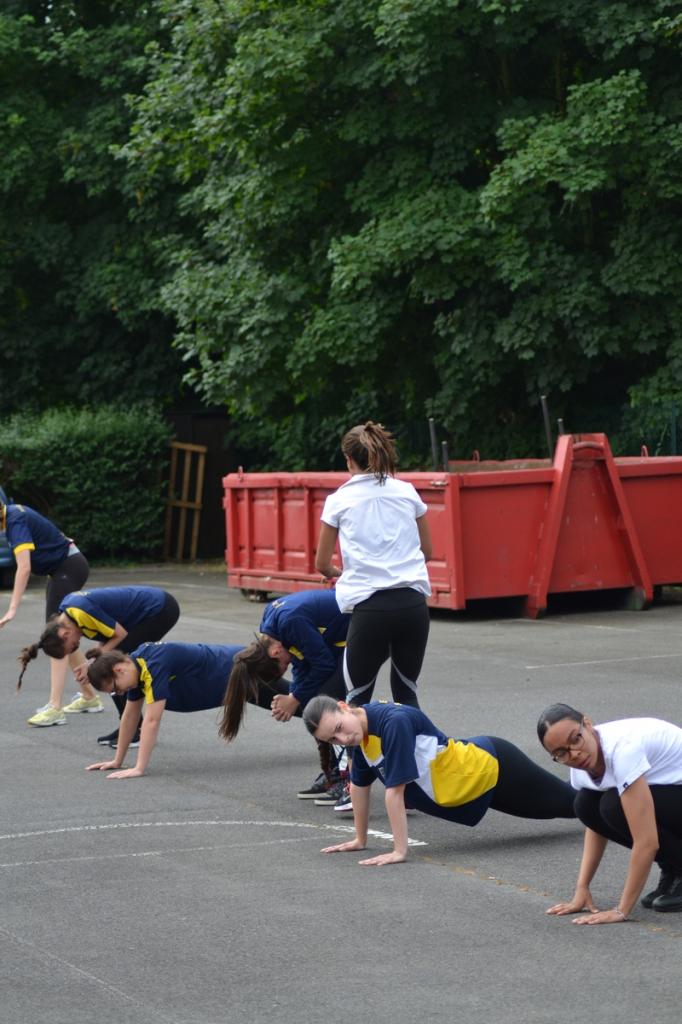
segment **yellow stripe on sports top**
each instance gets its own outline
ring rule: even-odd
[[[289,653],[290,653],[300,660],[304,660],[304,656],[294,645],[288,648]]]
[[[16,546],[13,550],[14,555],[24,550],[35,550],[35,544],[32,542],[26,542]]]
[[[140,669],[140,687],[143,693],[145,703],[149,704],[154,703],[155,699],[153,692],[153,678],[144,659],[139,656],[136,660]]]
[[[68,615],[77,625],[86,637],[92,639],[99,635],[109,638],[114,635],[114,629],[96,619],[96,618],[85,611],[77,607],[69,607],[65,609]]]
[[[464,743],[450,738],[447,746],[436,755],[430,766],[431,781],[435,802],[442,806],[451,807],[458,806],[477,799],[496,785],[499,773],[499,767],[497,759],[487,751],[471,743]]]
[[[382,759],[382,750],[380,737],[370,734],[362,741],[362,748],[365,758],[370,765],[376,765]]]

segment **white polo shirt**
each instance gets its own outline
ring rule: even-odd
[[[426,514],[427,507],[411,484],[389,476],[382,485],[372,473],[354,475],[335,492],[326,498],[321,518],[323,522],[337,529],[343,564],[343,572],[336,582],[337,601],[342,612],[350,612],[355,606],[379,590],[410,587],[427,596],[431,591],[425,559],[421,550],[416,520]]]
[[[620,795],[640,777],[644,776],[649,785],[682,785],[682,729],[675,725],[655,718],[632,718],[596,725],[605,762],[605,770],[601,779],[595,780],[587,772],[570,768],[570,783],[574,789],[586,788],[599,791],[616,788]]]

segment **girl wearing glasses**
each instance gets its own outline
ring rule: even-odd
[[[488,735],[456,740],[443,734],[419,708],[378,701],[357,708],[323,695],[313,698],[303,711],[304,724],[316,739],[353,748],[350,789],[356,834],[355,839],[323,849],[324,853],[364,851],[367,840],[370,786],[378,778],[386,788],[385,804],[393,836],[394,850],[359,861],[361,865],[380,866],[406,861],[408,849],[406,805],[428,815],[471,826],[477,825],[489,808],[518,817],[535,819],[574,818],[572,787],[533,762],[511,742]]]
[[[551,906],[546,913],[562,915],[588,910],[589,914],[573,919],[575,924],[596,924],[619,923],[627,919],[643,889],[653,863],[657,864],[661,872],[658,886],[640,899],[642,906],[661,912],[682,911],[682,728],[655,718],[624,719],[595,726],[588,717],[566,704],[555,704],[546,709],[540,717],[537,728],[540,741],[556,762],[570,766],[570,783],[578,792],[575,803],[576,814],[586,827],[582,859],[573,899]],[[632,850],[623,890],[617,907],[598,912],[589,889],[609,839]]]

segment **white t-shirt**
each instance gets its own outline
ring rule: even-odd
[[[426,513],[427,507],[411,483],[388,476],[382,485],[373,474],[355,474],[325,501],[321,518],[324,523],[337,528],[343,563],[343,572],[336,582],[337,601],[342,612],[347,612],[379,590],[409,587],[429,596],[431,591],[425,559],[421,548],[416,520]]]
[[[586,788],[599,791],[616,788],[620,796],[639,777],[644,776],[648,785],[682,785],[682,729],[673,724],[654,718],[631,718],[598,725],[595,729],[599,736],[605,763],[605,770],[601,779],[595,780],[586,771],[570,768],[570,783],[574,789]]]

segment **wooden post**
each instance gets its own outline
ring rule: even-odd
[[[172,441],[171,446],[171,459],[165,530],[164,557],[169,560],[172,546],[172,535],[173,511],[177,507],[180,511],[175,558],[182,561],[185,548],[188,512],[192,511],[192,526],[189,557],[193,562],[196,558],[199,535],[205,468],[206,446]],[[178,474],[179,454],[184,458],[182,481],[181,498],[175,498]],[[194,499],[189,499],[193,470],[195,475]]]

